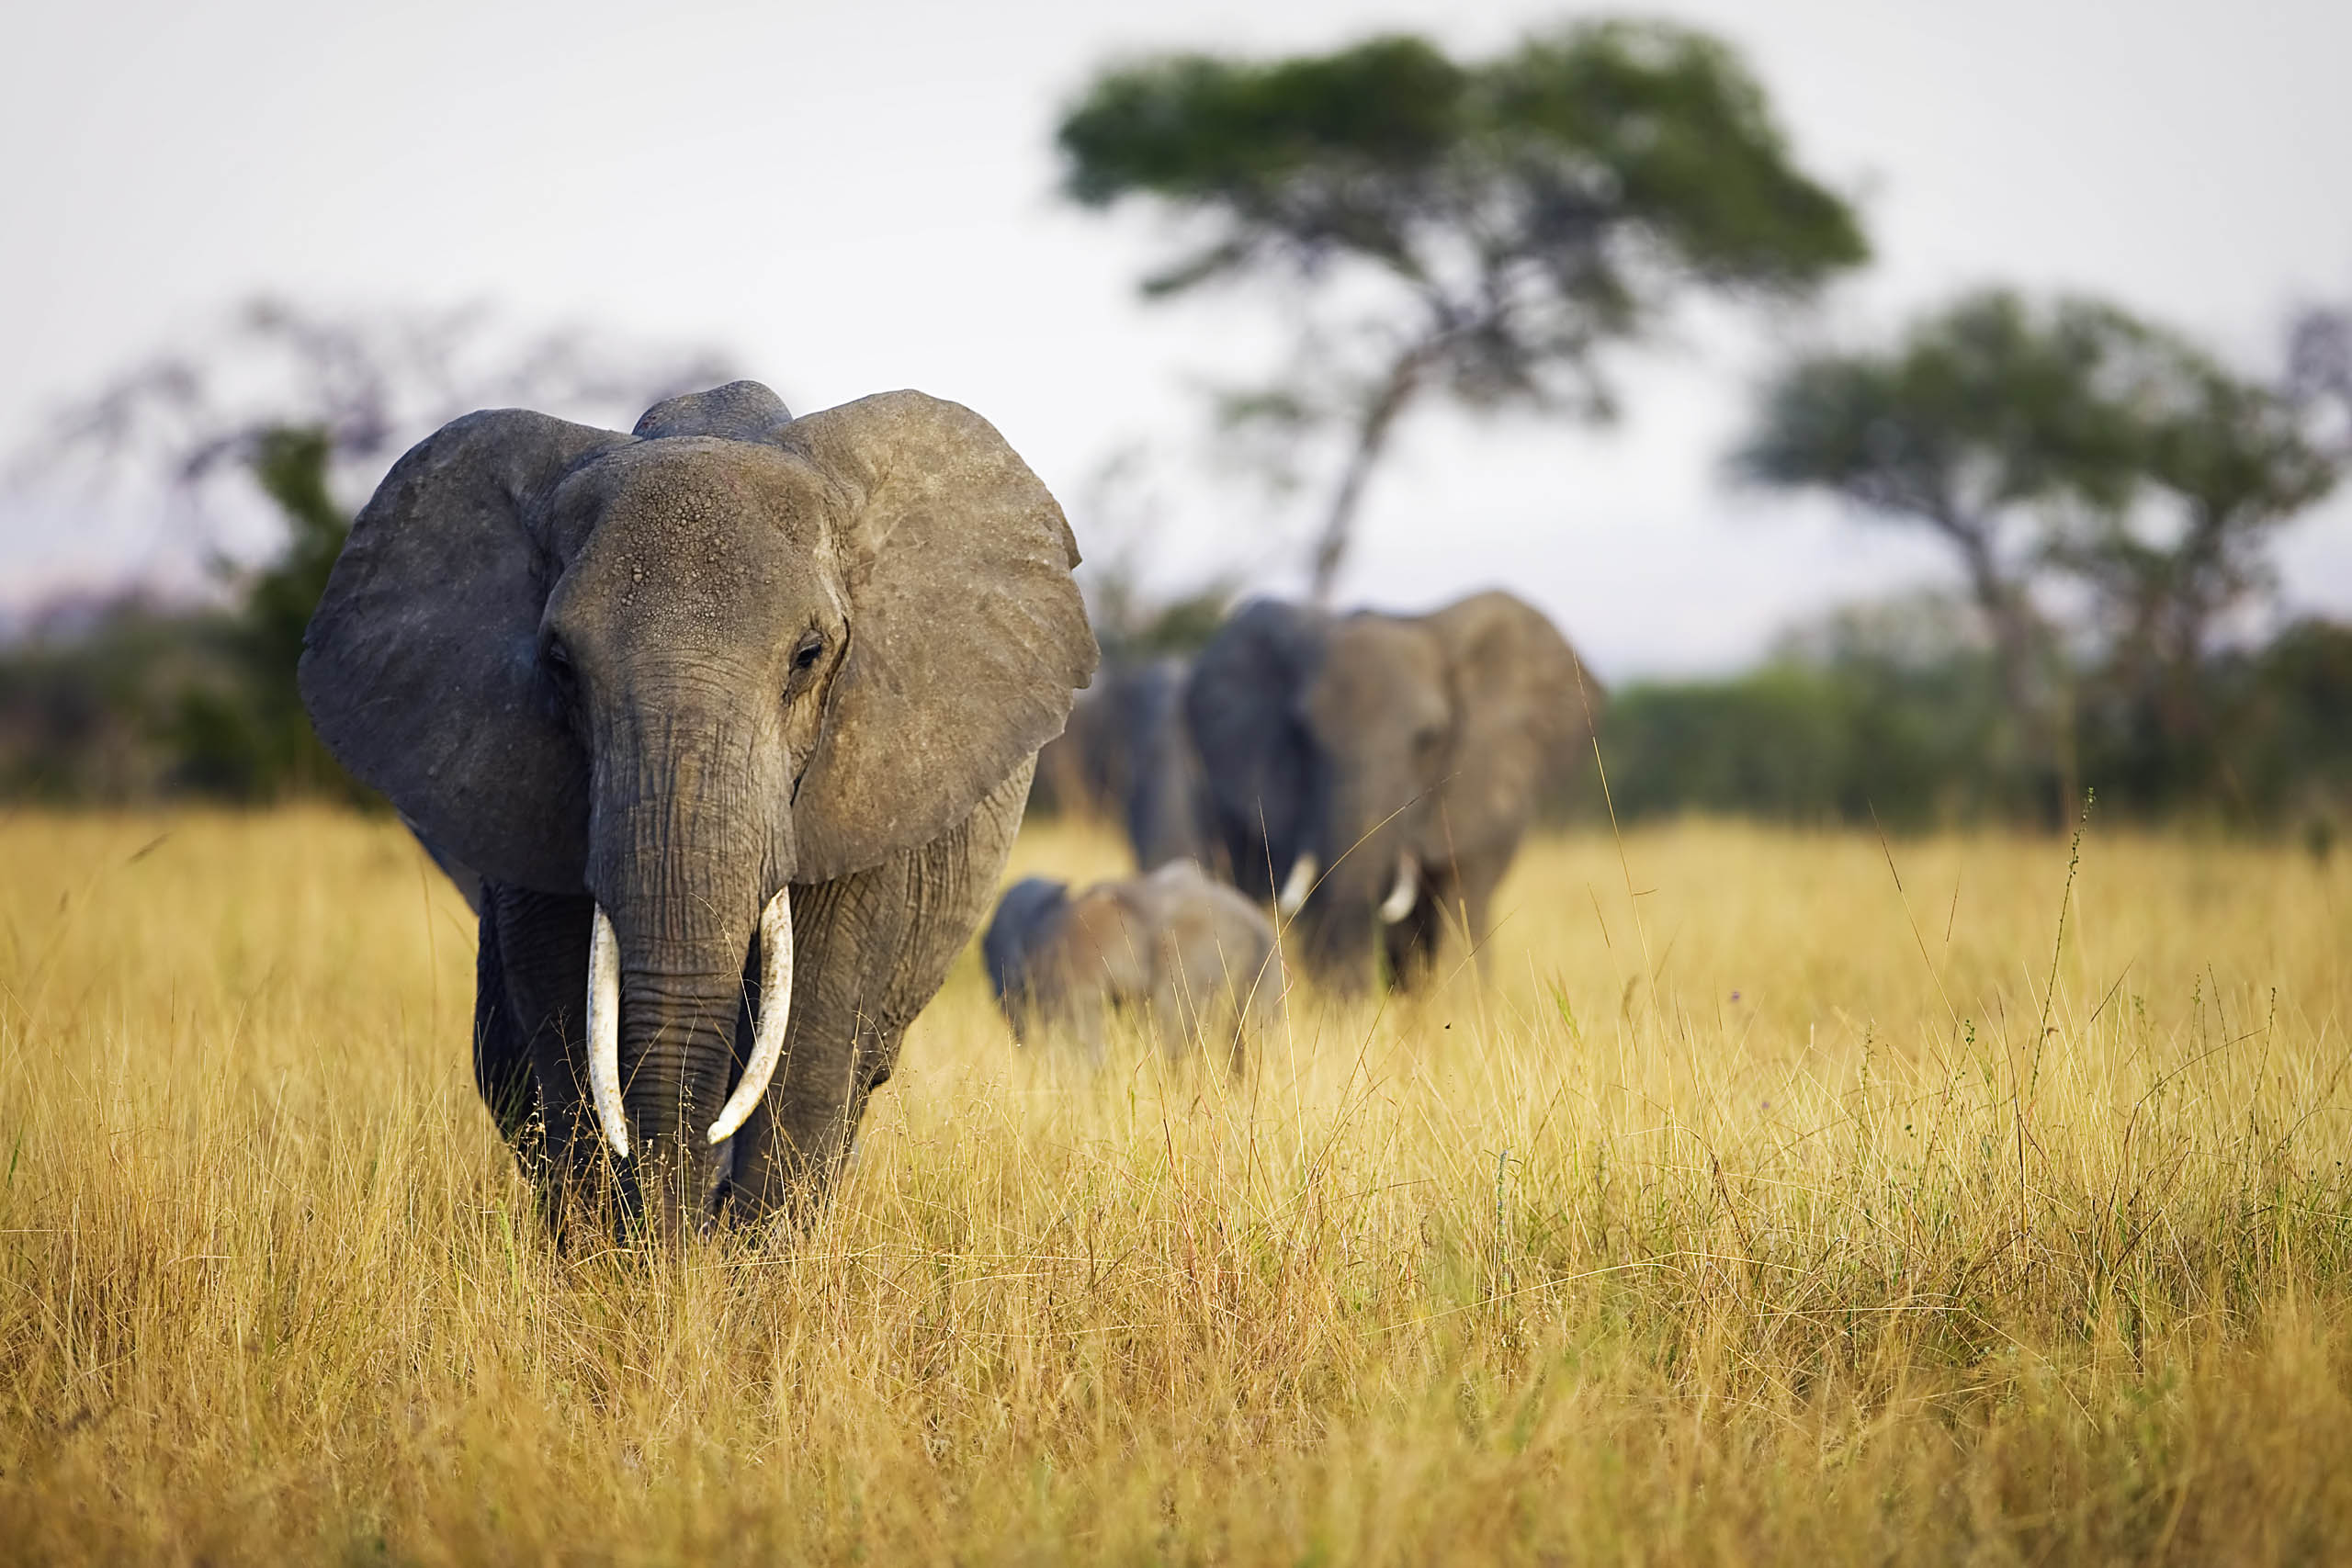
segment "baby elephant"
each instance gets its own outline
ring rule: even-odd
[[[1072,896],[1066,884],[1033,876],[1004,893],[983,940],[983,955],[998,998],[1017,1034],[1066,1033],[1099,1063],[1103,1053],[1106,1015],[1113,1009],[1147,1010],[1171,1055],[1196,1041],[1224,1040],[1238,1069],[1247,1040],[1265,1027],[1283,986],[1274,931],[1255,905],[1233,889],[1212,881],[1190,860],[1178,860],[1139,878],[1098,883]]]

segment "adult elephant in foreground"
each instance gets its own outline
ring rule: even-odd
[[[300,681],[318,731],[346,767],[388,795],[438,859],[479,874],[476,1080],[502,1131],[565,1211],[609,1193],[662,1235],[811,1201],[839,1167],[870,1091],[891,1073],[901,1036],[989,908],[1041,744],[1058,730],[1097,654],[1070,572],[1079,557],[1060,508],[997,432],[971,411],[913,392],[887,393],[795,420],[765,387],[742,381],[656,405],[628,435],[513,409],[459,418],[405,455],[358,516],[308,634]]]
[[[1363,988],[1379,970],[1402,986],[1427,975],[1449,930],[1475,944],[1486,932],[1489,904],[1547,784],[1569,764],[1600,694],[1560,634],[1537,610],[1507,592],[1490,591],[1418,617],[1363,612],[1340,616],[1311,607],[1261,599],[1242,608],[1196,660],[1184,696],[1186,717],[1205,773],[1212,832],[1220,866],[1242,888],[1292,914],[1308,972],[1341,990]]]

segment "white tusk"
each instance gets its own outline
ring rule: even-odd
[[[1415,858],[1408,854],[1401,858],[1395,885],[1378,909],[1379,918],[1384,924],[1394,924],[1405,919],[1412,911],[1418,897],[1419,868]]]
[[[793,968],[793,929],[787,889],[779,889],[762,913],[759,929],[762,955],[762,984],[759,1011],[752,1054],[740,1082],[707,1133],[707,1142],[716,1146],[733,1135],[759,1105],[781,1058],[789,1017]]]
[[[609,918],[599,903],[595,908],[589,962],[587,1016],[590,1085],[599,1122],[616,1156],[627,1159],[630,1146],[621,1096],[619,1055],[620,982],[616,936]]]
[[[1276,899],[1277,908],[1285,915],[1295,914],[1304,903],[1311,891],[1318,870],[1317,855],[1310,852],[1297,857]]]

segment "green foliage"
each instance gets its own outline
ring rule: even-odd
[[[1615,693],[1602,720],[1601,743],[1617,812],[1626,819],[1698,811],[1817,825],[1881,823],[1890,829],[2035,819],[2041,807],[2016,760],[2024,740],[2006,705],[1992,650],[1965,634],[1955,604],[1909,601],[1845,611],[1790,638],[1762,669],[1722,681],[1632,683]],[[2146,821],[2202,816],[2246,829],[2294,829],[2332,838],[2352,817],[2352,626],[2312,620],[2292,625],[2266,647],[2208,658],[2198,668],[2193,695],[2211,720],[2198,746],[2170,747],[2108,678],[2095,671],[2066,737],[2085,785],[2096,789],[2103,812]],[[1594,817],[1598,801],[1579,798],[1572,815]]]
[[[2103,803],[2147,818],[2202,811],[2241,823],[2309,827],[2315,822],[2352,826],[2352,626],[2310,618],[2290,626],[2265,647],[2234,650],[2203,660],[2193,682],[2175,682],[2156,695],[2111,677],[2084,705],[2080,734],[2087,775],[2096,777]],[[2179,704],[2195,715],[2193,729],[2177,728]]]
[[[130,598],[102,605],[73,625],[52,625],[0,652],[0,797],[57,804],[136,801],[169,792],[184,784],[180,749],[169,739],[172,715],[187,683],[219,665],[221,626],[217,613],[175,612]]]
[[[1146,197],[1192,221],[1194,242],[1144,280],[1147,295],[1168,296],[1216,279],[1261,276],[1320,287],[1340,272],[1378,283],[1382,303],[1351,292],[1364,312],[1337,337],[1302,318],[1298,366],[1283,386],[1225,400],[1227,410],[1276,412],[1292,435],[1317,423],[1340,428],[1347,444],[1315,558],[1317,596],[1328,597],[1364,485],[1397,419],[1425,390],[1442,390],[1473,409],[1517,405],[1605,417],[1614,405],[1595,357],[1608,344],[1639,337],[1688,286],[1768,295],[1798,294],[1865,258],[1866,246],[1852,209],[1794,165],[1760,90],[1730,48],[1702,33],[1665,24],[1616,22],[1571,26],[1484,62],[1460,63],[1418,37],[1383,37],[1327,55],[1251,62],[1189,53],[1147,61],[1101,75],[1058,128],[1068,195],[1095,209]]]
[[[2231,789],[2216,701],[2207,654],[2212,628],[2226,612],[2273,581],[2267,551],[2276,530],[2327,494],[2338,479],[2342,457],[2314,446],[2296,408],[2279,391],[2240,379],[2188,346],[2157,339],[2153,371],[2141,378],[2137,471],[2149,502],[2095,513],[2061,531],[2047,548],[2050,563],[2090,587],[2105,647],[2084,701],[2106,736],[2132,755],[2131,785],[2146,807]]]
[[[1329,54],[1259,64],[1187,53],[1106,73],[1064,120],[1057,138],[1068,162],[1067,188],[1075,200],[1101,208],[1140,190],[1178,200],[1220,205],[1258,222],[1373,240],[1396,219],[1379,204],[1399,176],[1430,172],[1462,132],[1466,73],[1424,39],[1393,35]]]
[[[1857,503],[1866,515],[1926,524],[1953,536],[1990,536],[2020,508],[2120,504],[2130,493],[2135,453],[2132,409],[2102,381],[2119,355],[2138,348],[2146,329],[2110,307],[2072,299],[2038,310],[2012,292],[1995,290],[1973,295],[1920,321],[1888,350],[1801,357],[1765,389],[1755,430],[1733,458],[1736,470],[1758,483],[1826,489]]]
[[[1742,476],[1773,486],[1826,490],[1857,505],[1865,516],[1928,528],[1952,545],[1994,641],[2001,688],[2022,742],[2019,763],[2051,823],[2064,819],[2076,739],[2069,737],[2078,660],[2041,610],[2036,589],[2054,574],[2088,590],[2100,638],[2079,701],[2091,710],[2090,741],[2149,753],[2126,771],[2188,795],[2205,793],[2199,769],[2211,761],[2205,653],[2215,621],[2267,581],[2262,552],[2274,530],[2332,489],[2342,458],[2313,445],[2298,405],[2276,389],[2233,374],[2187,340],[2109,305],[2072,298],[2037,308],[2007,290],[1973,294],[1923,320],[1885,349],[1803,356],[1766,387],[1754,429],[1733,460]]]
[[[1166,293],[1276,259],[1308,270],[1340,253],[1374,260],[1419,287],[1438,287],[1457,245],[1482,251],[1474,263],[1491,274],[1532,265],[1562,292],[1623,326],[1639,297],[1634,269],[1657,259],[1722,285],[1802,288],[1864,258],[1866,248],[1851,209],[1793,166],[1760,90],[1729,47],[1700,32],[1662,24],[1607,22],[1534,38],[1489,63],[1459,64],[1421,38],[1391,35],[1329,54],[1261,62],[1187,53],[1107,72],[1064,118],[1058,133],[1069,196],[1094,208],[1145,194],[1214,220],[1216,238],[1146,286]]]
[[[288,544],[275,561],[243,580],[239,604],[221,632],[222,667],[218,679],[191,682],[182,691],[169,724],[186,784],[200,792],[247,801],[313,794],[363,804],[375,798],[344,772],[315,737],[295,682],[304,632],[348,532],[349,518],[332,498],[327,479],[334,448],[328,432],[315,428],[276,428],[259,434],[251,459],[255,479],[279,510],[288,530]]]
[[[363,804],[376,800],[336,765],[312,733],[295,682],[303,634],[348,528],[347,517],[334,502],[326,482],[329,445],[322,432],[302,429],[266,431],[253,446],[254,474],[286,518],[288,542],[273,564],[237,579],[230,607],[171,610],[130,596],[0,653],[0,796],[60,802],[124,802],[184,792],[248,803],[315,795]]]
[[[1792,639],[1758,671],[1720,682],[1634,683],[1615,694],[1602,721],[1602,745],[1618,810],[1630,818],[1694,810],[1806,823],[1881,821],[1889,828],[1914,828],[2015,815],[2019,804],[2007,758],[2014,744],[1988,654],[1966,637],[1950,606],[1928,600],[1845,611]]]

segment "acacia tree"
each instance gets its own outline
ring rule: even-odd
[[[2107,637],[2105,682],[2141,765],[2143,795],[2201,787],[2213,758],[2206,664],[2217,629],[2229,613],[2276,582],[2268,551],[2278,528],[2324,497],[2336,484],[2345,454],[2321,444],[2308,422],[2309,412],[2290,392],[2233,374],[2194,345],[2154,328],[2143,327],[2132,361],[2109,391],[2125,400],[2133,429],[2132,494],[2127,504],[2065,520],[2048,549],[2051,562],[2089,586]]]
[[[1261,278],[1295,287],[1340,312],[1340,321],[1302,324],[1293,373],[1280,385],[1227,400],[1227,413],[1337,432],[1343,448],[1311,559],[1315,594],[1329,599],[1367,484],[1403,414],[1431,392],[1481,411],[1514,406],[1602,420],[1614,411],[1599,353],[1650,332],[1675,299],[1693,288],[1739,295],[1797,297],[1867,254],[1858,220],[1845,201],[1795,166],[1761,90],[1731,48],[1701,31],[1617,20],[1539,35],[1491,61],[1460,63],[1415,36],[1383,37],[1329,54],[1257,62],[1183,53],[1105,71],[1058,126],[1067,194],[1095,209],[1145,197],[1178,217],[1187,243],[1142,283],[1147,298],[1171,297],[1214,282]]]
[[[2062,818],[2072,790],[2065,652],[2033,592],[2038,580],[2055,570],[2089,589],[2115,671],[2144,702],[2161,702],[2183,742],[2198,727],[2198,679],[2214,623],[2267,581],[2262,552],[2276,526],[2326,492],[2335,464],[2305,436],[2295,405],[2276,389],[2233,375],[2191,344],[2106,303],[2071,298],[2037,307],[2005,290],[1973,294],[1922,320],[1883,351],[1809,355],[1783,368],[1764,389],[1754,429],[1732,459],[1740,475],[1771,486],[1824,489],[1854,503],[1863,516],[1926,527],[1952,546],[1991,637],[2005,697],[2024,748],[2029,790],[2046,822]]]

